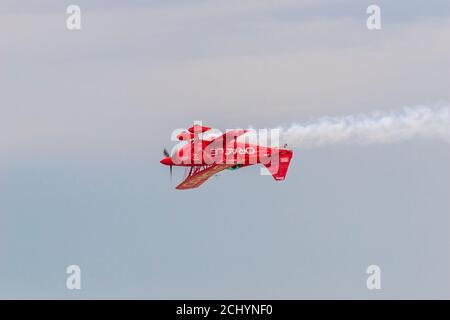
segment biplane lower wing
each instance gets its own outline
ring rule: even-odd
[[[217,143],[217,142],[229,144],[237,140],[237,138],[247,133],[250,130],[242,129],[233,129],[235,130],[230,130],[220,136],[218,136],[211,141],[211,143]]]
[[[227,164],[216,164],[207,167],[203,169],[197,170],[198,171],[192,169],[187,178],[179,184],[176,188],[180,190],[197,188],[201,185],[208,179],[219,172],[228,168],[233,165]]]

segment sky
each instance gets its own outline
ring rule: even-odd
[[[269,176],[261,176],[257,167],[224,172],[194,191],[173,190],[184,171],[176,170],[171,184],[167,167],[161,166],[162,149],[173,147],[172,130],[191,126],[196,119],[219,130],[240,127],[270,128],[308,122],[321,117],[388,111],[408,106],[424,105],[430,107],[450,104],[450,3],[446,1],[296,1],[292,0],[198,1],[129,1],[111,5],[110,1],[1,1],[0,8],[0,220],[0,298],[120,299],[351,299],[450,298],[450,160],[449,144],[439,140],[409,141],[379,145],[332,145],[315,149],[296,148],[286,181],[277,183]],[[81,30],[69,31],[66,27],[66,7],[72,3],[81,7]],[[366,28],[366,8],[372,4],[380,5],[382,30],[371,31]],[[82,290],[66,289],[66,267],[80,265]],[[366,268],[374,264],[381,268],[381,290],[368,290]]]

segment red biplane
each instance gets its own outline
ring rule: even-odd
[[[232,130],[211,139],[204,139],[205,132],[210,131],[211,128],[199,125],[195,125],[185,131],[181,132],[177,137],[178,140],[185,141],[185,144],[174,151],[172,155],[164,148],[164,157],[160,162],[165,165],[170,166],[170,172],[172,175],[172,166],[181,166],[187,168],[187,177],[175,188],[180,190],[197,188],[205,182],[210,177],[225,169],[234,170],[244,167],[256,164],[261,164],[266,167],[275,180],[279,181],[285,179],[293,153],[292,151],[285,148],[273,147],[269,147],[253,144],[247,142],[239,142],[237,138],[249,132],[249,130],[240,129]]]

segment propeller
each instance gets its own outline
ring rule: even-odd
[[[167,151],[168,150],[164,148],[163,151],[163,155],[166,157],[170,157],[170,153]],[[172,178],[173,170],[172,165],[168,166],[171,168],[169,168],[170,172],[170,180],[172,183]]]
[[[164,156],[169,157],[170,155],[171,154],[167,151],[168,150],[164,148],[163,151]]]

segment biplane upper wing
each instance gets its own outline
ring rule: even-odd
[[[191,189],[196,188],[203,184],[207,179],[221,171],[227,169],[233,165],[227,164],[215,164],[196,172],[190,175],[175,188],[180,190],[187,189]]]

